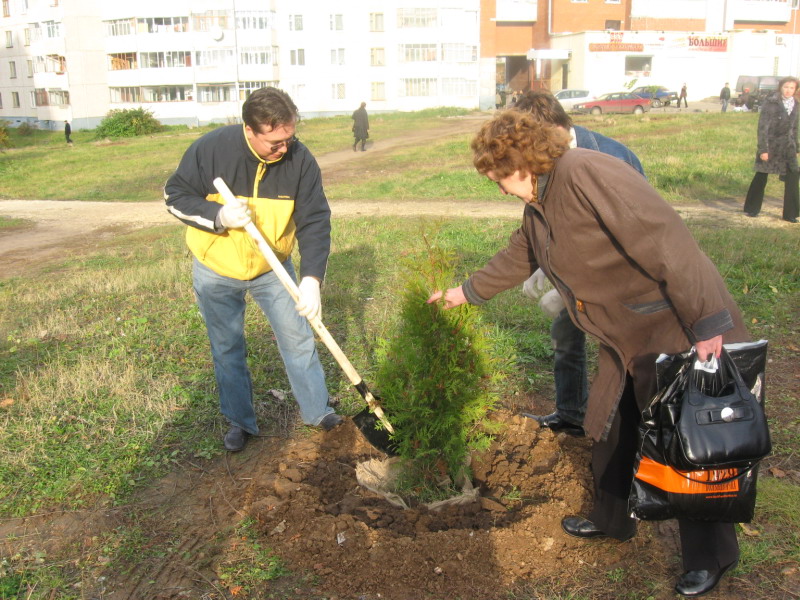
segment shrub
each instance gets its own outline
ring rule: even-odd
[[[135,109],[111,110],[95,130],[96,139],[141,136],[161,131],[165,128],[153,115],[151,111],[142,108]]]
[[[491,430],[487,416],[498,400],[493,388],[501,377],[497,359],[491,358],[489,339],[479,319],[477,307],[466,305],[445,311],[439,303],[427,304],[426,300],[434,289],[447,289],[453,282],[453,256],[440,248],[429,247],[427,257],[420,263],[404,264],[401,318],[394,336],[379,342],[376,386],[380,391],[382,404],[396,432],[390,438],[402,462],[400,493],[412,493],[425,502],[436,498],[422,496],[434,490],[447,475],[453,483],[467,475],[466,459],[470,450],[488,448]]]
[[[35,128],[31,126],[28,122],[22,122],[17,128],[17,133],[19,136],[26,137],[32,135]]]
[[[11,147],[11,141],[9,137],[8,130],[8,126],[9,122],[0,120],[0,151],[5,148]]]

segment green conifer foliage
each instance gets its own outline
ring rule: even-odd
[[[468,475],[465,465],[470,450],[486,448],[491,439],[492,425],[486,417],[497,401],[496,388],[503,371],[491,354],[490,341],[479,318],[477,306],[465,305],[445,311],[441,303],[426,304],[433,290],[444,290],[453,285],[453,256],[441,249],[429,246],[427,256],[423,261],[406,264],[404,268],[400,320],[392,338],[382,340],[379,346],[376,384],[384,408],[395,430],[392,440],[403,463],[401,480],[404,491],[421,493],[433,489],[446,475],[454,482]]]

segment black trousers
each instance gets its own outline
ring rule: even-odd
[[[784,176],[784,197],[782,218],[786,220],[797,219],[800,215],[800,173],[792,171],[788,171]],[[744,212],[756,215],[760,212],[763,203],[764,193],[768,177],[768,173],[756,172],[747,193],[744,208]]]
[[[592,468],[594,479],[594,506],[587,518],[613,538],[624,539],[634,533],[636,527],[635,520],[629,516],[627,501],[632,482],[638,432],[637,428],[643,407],[637,407],[632,381],[629,376],[607,440],[592,444]],[[734,523],[708,523],[678,518],[683,564],[684,570],[717,570],[732,563],[740,555]]]

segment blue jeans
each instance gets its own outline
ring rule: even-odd
[[[554,374],[556,393],[556,412],[562,419],[576,425],[582,425],[585,415],[588,398],[588,380],[586,368],[585,333],[576,327],[572,322],[566,309],[563,309],[553,321],[551,327],[551,335],[554,352]]]
[[[258,429],[252,398],[252,386],[244,334],[245,296],[248,291],[267,317],[273,330],[294,396],[299,406],[304,424],[315,425],[334,410],[328,406],[328,394],[323,370],[318,356],[312,331],[306,319],[297,313],[294,301],[272,270],[252,280],[246,281],[221,276],[195,259],[193,265],[193,285],[199,308],[205,322],[210,342],[219,396],[221,413],[233,424],[252,434],[258,434]],[[282,263],[293,279],[295,275],[291,259]]]

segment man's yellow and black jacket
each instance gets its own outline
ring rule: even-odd
[[[311,276],[323,281],[330,249],[330,209],[323,189],[320,168],[309,150],[299,141],[291,144],[281,159],[269,163],[257,155],[246,139],[243,125],[230,125],[209,132],[194,142],[185,153],[177,169],[165,184],[165,199],[169,212],[189,226],[186,236],[188,247],[199,261],[221,275],[241,280],[250,280],[272,269],[244,229],[227,229],[217,225],[217,216],[224,201],[211,182],[220,176],[236,196],[247,201],[253,221],[282,261],[290,256],[296,241],[301,255],[300,277]]]

